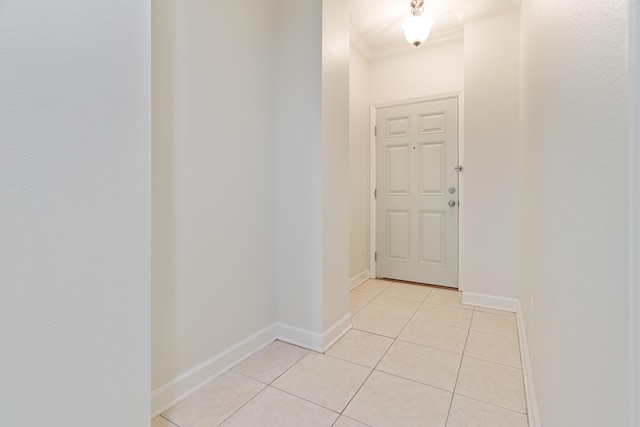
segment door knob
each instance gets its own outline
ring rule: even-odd
[[[448,204],[450,207],[454,207],[456,205],[456,201],[452,200],[451,199],[448,203]]]

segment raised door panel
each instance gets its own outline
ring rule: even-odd
[[[419,117],[419,133],[422,135],[434,133],[442,133],[446,131],[446,112],[437,112],[439,113],[421,114]]]
[[[430,143],[424,143],[420,144],[419,157],[419,169],[420,195],[425,196],[441,196],[445,195],[445,187],[446,181],[445,177],[446,159],[446,150],[445,141]]]
[[[409,136],[410,132],[410,116],[405,116],[401,117],[387,118],[385,127],[386,131],[386,137],[389,138],[404,137]]]
[[[446,263],[446,213],[443,211],[420,211],[419,229],[420,259],[420,263],[443,265]]]
[[[408,195],[410,191],[410,175],[411,171],[410,164],[410,148],[408,144],[400,145],[386,146],[386,193],[389,195]]]
[[[388,260],[401,261],[409,261],[410,257],[410,214],[408,210],[388,210],[386,217],[386,252]]]

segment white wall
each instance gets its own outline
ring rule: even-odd
[[[322,264],[323,316],[322,330],[324,347],[351,325],[350,321],[348,287],[349,281],[349,134],[349,60],[350,51],[348,2],[343,0],[322,0],[322,7],[322,250],[323,260]]]
[[[301,3],[285,0],[263,2],[239,13],[236,1],[160,0],[153,3],[153,266],[152,413],[157,413],[277,336],[319,350],[336,334],[349,326],[348,299],[348,176],[348,15],[340,0],[330,0]]]
[[[350,126],[349,144],[349,216],[350,278],[356,278],[360,274],[370,269],[370,174],[370,118],[369,85],[369,64],[355,50],[351,49],[350,58],[349,100],[350,104],[349,122]]]
[[[277,294],[276,306],[278,322],[288,328],[297,328],[318,333],[322,328],[322,2],[318,0],[303,3],[295,0],[279,0],[277,10],[278,21],[276,49],[276,77],[275,84],[277,96],[275,105],[276,213],[276,272]]]
[[[278,335],[283,339],[321,350],[331,339],[331,334],[324,334],[341,320],[343,327],[348,327],[348,184],[348,57],[349,53],[347,4],[338,0],[304,2],[280,0],[278,4],[278,28],[276,48],[276,149],[276,266]]]
[[[631,106],[630,115],[631,119],[630,158],[630,216],[630,246],[631,250],[629,286],[629,302],[630,312],[629,321],[631,346],[630,351],[632,385],[631,390],[630,408],[631,416],[630,425],[637,425],[640,421],[640,282],[640,120],[634,119],[640,117],[640,27],[640,4],[637,0],[630,3],[629,42],[629,74],[631,86]]]
[[[479,294],[512,298],[516,298],[518,294],[518,95],[519,50],[518,41],[519,16],[517,12],[476,21],[465,24],[464,61],[464,144],[464,191],[461,202],[464,210],[463,237],[463,247],[460,288],[464,291]]]
[[[521,211],[521,298],[542,426],[629,426],[628,297],[628,147],[627,1],[526,0],[522,6],[522,52]]]
[[[373,62],[370,65],[370,100],[373,105],[445,93],[462,91],[464,84],[464,48],[462,42],[430,49],[415,48],[417,53]]]
[[[274,331],[258,333],[275,323],[274,144],[274,63],[275,25],[274,2],[264,1],[239,11],[237,2],[195,0],[187,1],[164,0],[153,2],[153,92],[153,360],[152,381],[154,412],[236,360],[227,354],[235,348],[237,358],[274,335]],[[247,348],[238,348],[239,341],[258,334]]]
[[[149,392],[149,352],[150,108],[150,15],[148,2],[115,1],[87,3],[83,1],[47,2],[6,1],[0,6],[0,152],[0,260],[0,379],[0,424],[15,426],[110,426],[116,418],[118,425],[134,427],[148,424]]]

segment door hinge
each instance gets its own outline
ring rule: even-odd
[[[374,136],[377,136],[377,126],[374,126]]]
[[[458,166],[454,166],[456,167],[454,168],[456,172],[460,172],[464,170],[464,167],[461,165],[456,165]]]
[[[374,199],[377,199],[377,189],[374,189]]]
[[[378,251],[374,252],[374,261],[377,262],[377,252]]]

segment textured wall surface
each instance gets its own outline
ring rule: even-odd
[[[628,140],[627,1],[527,0],[522,4],[522,67],[521,192],[521,298],[542,426],[628,426],[628,275]]]
[[[150,14],[148,2],[137,1],[87,2],[72,0],[61,2],[28,2],[8,0],[0,4],[0,234],[0,424],[20,427],[41,426],[108,426],[114,423],[127,427],[148,425],[149,402],[150,126]]]

